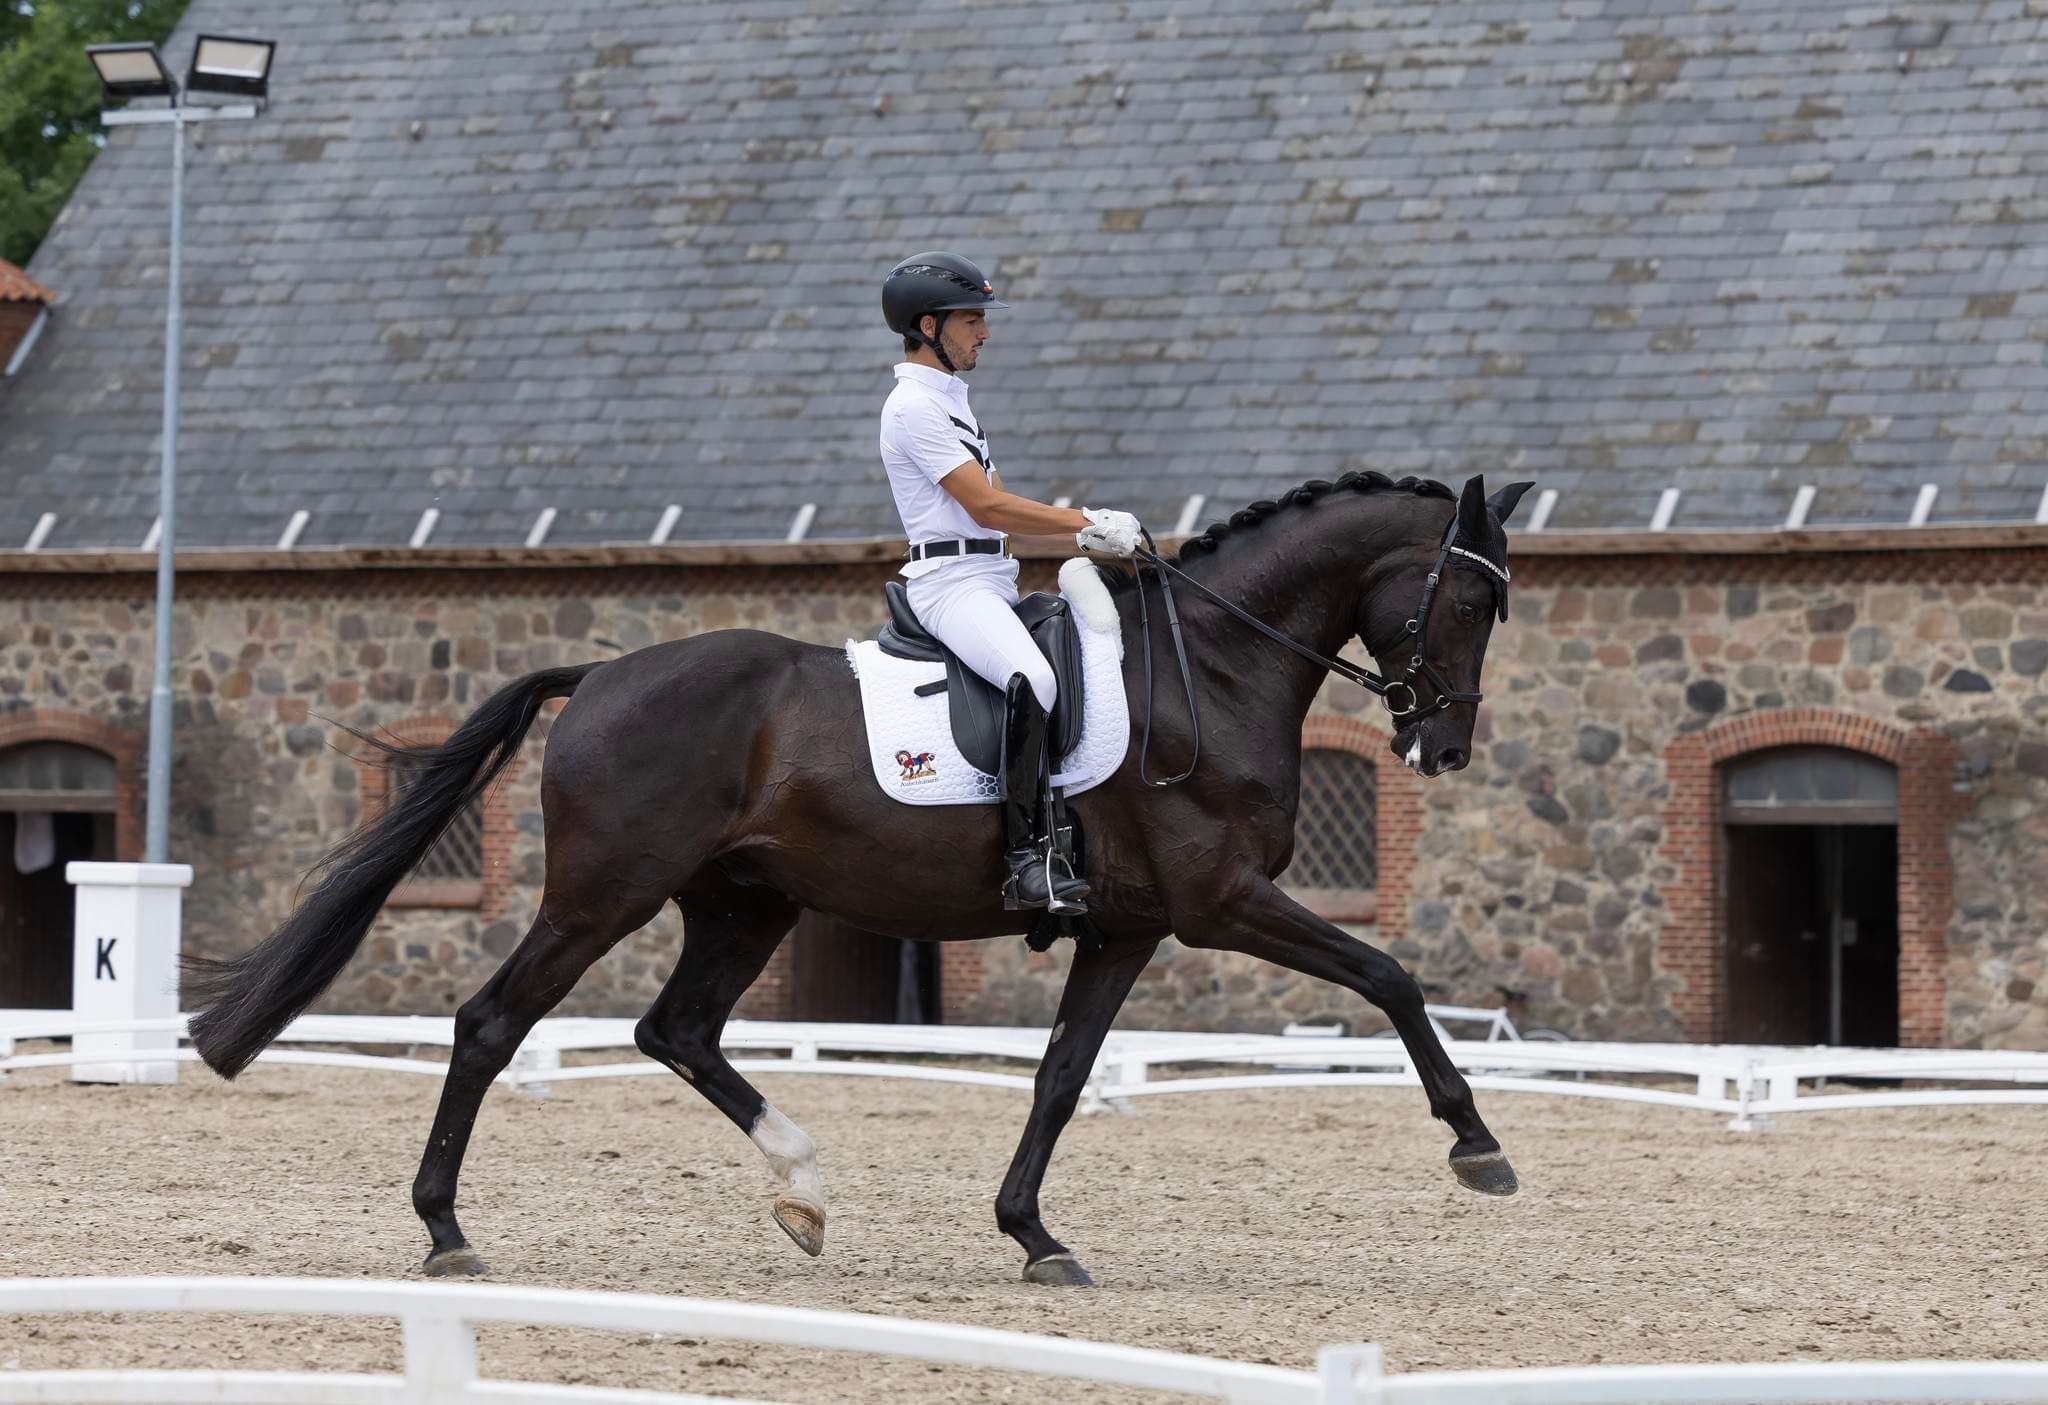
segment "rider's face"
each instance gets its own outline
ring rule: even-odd
[[[979,351],[989,336],[986,314],[977,308],[951,312],[947,317],[940,340],[954,366],[962,373],[970,369],[977,363]]]

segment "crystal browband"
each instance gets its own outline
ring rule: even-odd
[[[1451,553],[1475,562],[1504,582],[1511,584],[1510,573],[1504,568],[1496,564],[1479,554],[1453,544],[1448,549]]]

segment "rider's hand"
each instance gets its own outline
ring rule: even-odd
[[[1084,508],[1082,512],[1092,524],[1076,534],[1077,545],[1084,550],[1096,550],[1122,557],[1131,557],[1141,544],[1141,527],[1137,518],[1130,513],[1114,510]]]

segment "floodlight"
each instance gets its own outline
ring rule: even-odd
[[[87,53],[97,71],[107,95],[111,98],[162,97],[176,98],[179,86],[151,42],[120,42],[87,46]]]
[[[266,98],[268,78],[276,45],[276,41],[201,34],[196,42],[186,82],[188,90],[216,92],[247,97]]]

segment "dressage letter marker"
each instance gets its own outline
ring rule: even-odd
[[[81,1021],[111,1023],[175,1019],[178,1014],[177,962],[183,889],[191,883],[192,869],[189,865],[73,862],[66,866],[66,878],[75,886],[74,1009]],[[78,1033],[72,1050],[81,1056],[176,1049],[178,1034],[170,1029],[154,1032]],[[175,1083],[176,1062],[74,1063],[72,1081],[111,1083]]]

